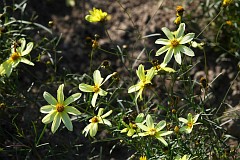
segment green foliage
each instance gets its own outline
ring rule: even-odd
[[[224,1],[203,1],[199,7],[203,14],[200,16],[192,15],[180,6],[177,7],[177,18],[174,22],[177,27],[172,31],[166,27],[162,28],[168,39],[162,35],[153,33],[149,35],[137,35],[137,41],[146,40],[156,36],[161,36],[155,42],[162,45],[160,49],[154,48],[150,49],[143,45],[142,51],[137,57],[132,54],[133,50],[129,50],[116,44],[109,35],[107,25],[110,18],[108,11],[94,8],[86,18],[88,25],[104,26],[98,30],[105,29],[105,35],[113,47],[99,45],[101,38],[97,35],[93,38],[87,37],[85,53],[89,51],[89,59],[85,58],[82,63],[86,63],[83,74],[76,73],[66,66],[66,58],[58,49],[61,44],[61,36],[56,36],[50,28],[37,22],[37,15],[31,15],[27,8],[28,1],[24,0],[20,3],[5,1],[0,6],[2,8],[0,16],[0,64],[0,137],[0,159],[68,159],[73,157],[79,159],[107,159],[118,147],[131,159],[161,159],[165,160],[180,159],[197,159],[201,160],[210,159],[239,159],[239,137],[232,136],[223,126],[227,121],[223,122],[224,112],[228,105],[226,100],[232,86],[239,79],[240,27],[240,7],[237,0],[228,3]],[[212,95],[216,94],[212,86],[221,74],[217,75],[212,81],[208,83],[208,65],[209,51],[217,54],[212,58],[215,63],[223,62],[224,57],[230,59],[236,69],[230,85],[221,98],[212,103]],[[204,75],[200,80],[193,78],[197,65],[201,65],[204,71]],[[118,64],[111,65],[110,61],[98,58],[99,53],[118,59]],[[135,25],[128,11],[124,9],[120,1],[116,1],[131,21]],[[66,0],[67,5],[77,7],[75,1]],[[230,146],[229,141],[235,141],[238,145]],[[135,30],[138,34],[142,33],[134,26]],[[194,1],[189,1],[185,4],[191,5]],[[167,52],[165,58],[160,54]],[[72,59],[72,63],[79,63]],[[176,62],[171,59],[173,55]],[[143,54],[146,58],[140,58]]]

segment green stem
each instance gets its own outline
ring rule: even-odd
[[[240,70],[239,72],[238,70],[237,74],[230,85],[222,101],[215,114],[219,113],[218,112],[222,106],[227,97],[228,94],[231,88],[234,83],[234,81],[238,78]]]
[[[46,129],[47,125],[46,123],[37,141],[35,146],[37,146],[42,138]]]

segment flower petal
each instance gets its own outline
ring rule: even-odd
[[[181,54],[179,49],[178,48],[180,47],[176,47],[174,53],[174,57],[176,62],[180,65],[181,65]]]
[[[68,113],[64,111],[62,112],[61,113],[61,117],[64,124],[67,128],[69,131],[73,131],[73,126],[70,118],[68,114],[66,114]]]
[[[173,133],[173,131],[160,131],[159,134],[161,136],[165,136]]]
[[[98,130],[98,123],[93,123],[93,124],[90,129],[90,136],[93,137],[95,136]]]
[[[147,71],[146,77],[146,81],[151,81],[155,74],[155,70],[156,69],[152,68],[151,69]]]
[[[27,45],[26,50],[25,49],[22,53],[21,51],[21,56],[22,56],[26,55],[30,53],[33,47],[33,42],[29,42]]]
[[[98,92],[100,96],[105,96],[109,93],[100,88],[99,92]]]
[[[102,119],[103,117],[103,119],[109,116],[112,112],[112,110],[109,111],[101,116]]]
[[[102,78],[99,70],[95,70],[93,74],[94,84],[100,86],[102,84],[103,78]]]
[[[200,115],[201,114],[196,114],[198,115],[195,115],[193,119],[193,123],[196,123]]]
[[[95,107],[96,102],[98,95],[98,93],[94,93],[91,101],[92,106]]]
[[[127,135],[127,136],[131,137],[135,132],[135,130],[133,129],[129,129]]]
[[[64,84],[61,84],[58,89],[57,92],[57,99],[58,103],[63,104],[64,100],[64,93],[63,92]]]
[[[177,39],[183,36],[185,29],[185,23],[181,23],[179,26],[178,30],[176,31],[176,35],[175,36]]]
[[[188,118],[187,116],[188,122],[192,122],[193,121],[192,114],[190,113],[188,113]]]
[[[13,67],[12,65],[12,61],[8,60],[4,62],[0,65],[0,74],[1,76],[5,74],[6,74],[8,78],[10,75],[11,75]]]
[[[123,133],[128,132],[129,129],[127,128],[125,128],[121,130],[120,133]]]
[[[88,124],[83,130],[82,133],[85,135],[85,138],[89,132],[90,129],[93,124],[94,123],[92,123]],[[86,134],[84,134],[84,133],[85,133]]]
[[[23,57],[21,57],[20,60],[20,62],[33,66],[34,66],[34,63],[33,63],[27,59]]]
[[[170,30],[168,28],[164,27],[163,26],[162,30],[166,36],[167,36],[169,40],[174,39],[174,37]]]
[[[194,39],[195,33],[190,33],[186,34],[180,41],[179,44],[185,44],[190,42],[191,40],[192,42],[193,37]]]
[[[180,117],[179,119],[178,117],[178,120],[186,124],[188,123],[188,120],[184,118]]]
[[[146,123],[148,128],[154,128],[154,125],[153,120],[151,116],[151,115],[148,114],[146,118]]]
[[[100,123],[110,126],[112,125],[110,121],[106,119],[102,119],[102,122]]]
[[[80,115],[81,113],[79,110],[74,107],[70,106],[66,106],[64,109],[64,111],[65,111],[70,114],[75,115]]]
[[[40,112],[43,113],[48,113],[50,112],[55,108],[51,105],[45,105],[44,107],[43,105],[40,109]]]
[[[58,111],[54,110],[52,111],[43,118],[42,121],[44,124],[48,124],[48,123],[52,122],[57,112]]]
[[[155,44],[169,45],[171,44],[169,40],[167,39],[159,38],[161,39],[157,39],[155,42]]]
[[[164,58],[164,59],[163,63],[167,63],[166,64],[170,61],[172,57],[174,52],[173,48],[170,48],[166,54]]]
[[[114,73],[109,75],[105,78],[104,82],[101,83],[101,85],[102,85],[116,73]]]
[[[158,51],[157,51],[155,56],[158,56],[162,54],[171,48],[170,47],[169,45],[166,46],[161,47]]]
[[[136,73],[139,78],[141,81],[145,80],[144,66],[141,64],[138,66],[138,70],[136,70]]]
[[[155,137],[160,141],[166,146],[168,146],[167,142],[164,140],[165,139],[160,136],[156,135]]]
[[[166,125],[166,121],[163,120],[159,122],[156,126],[157,131],[159,131],[163,129]]]
[[[132,86],[128,89],[128,93],[136,92],[136,91],[140,90],[141,86],[137,84]]]
[[[84,83],[80,83],[82,84],[79,84],[79,89],[83,92],[94,92],[94,86],[89,85]]]
[[[25,47],[26,43],[26,42],[25,38],[22,38],[17,41],[21,44],[21,46],[17,48],[20,48],[20,53],[22,53]],[[12,53],[13,53],[13,52],[12,51]]]
[[[59,114],[59,113],[58,111],[54,117],[53,122],[51,128],[52,133],[55,133],[59,127],[61,122],[61,118]]]
[[[72,95],[66,99],[63,103],[64,106],[67,106],[73,102],[77,100],[81,97],[81,93],[76,93]]]
[[[179,47],[180,51],[187,55],[193,57],[191,56],[195,56],[194,52],[192,51],[193,50],[183,45],[182,45],[180,46]]]
[[[149,129],[149,128],[141,123],[136,123],[137,126],[144,131],[148,131]]]
[[[188,134],[192,132],[192,126],[190,129],[188,126],[184,126],[179,129],[180,132],[184,132]]]
[[[145,88],[140,88],[140,89],[137,94],[135,98],[135,101],[137,101],[137,100],[140,95],[140,100],[143,100],[142,95],[143,89]]]
[[[150,134],[148,132],[144,132],[142,133],[138,133],[138,136],[148,136]]]
[[[138,115],[135,120],[136,123],[141,123],[143,121],[144,115],[145,114],[142,113],[138,114]]]
[[[57,104],[57,100],[50,94],[48,92],[44,92],[43,95],[44,99],[50,104],[52,105],[56,105]]]

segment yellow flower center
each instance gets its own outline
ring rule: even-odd
[[[152,136],[156,134],[156,129],[155,128],[151,128],[148,132],[150,136],[151,135]]]
[[[93,92],[98,93],[100,91],[100,87],[97,85],[95,85],[93,89]]]
[[[64,107],[63,104],[57,103],[56,108],[57,112],[63,112],[64,111]]]
[[[160,65],[156,65],[155,67],[155,71],[156,69],[157,71],[161,69],[161,66]]]
[[[18,59],[20,57],[22,57],[16,52],[14,52],[10,57],[11,60],[14,61]]]
[[[188,122],[187,124],[188,128],[192,128],[193,124],[192,122]]]
[[[98,123],[99,121],[97,117],[98,116],[94,116],[90,121],[92,122],[90,123]]]
[[[179,41],[175,39],[171,40],[171,46],[174,47],[178,46],[179,45]]]
[[[140,81],[140,84],[139,84],[141,88],[144,88],[146,84],[146,83],[145,79],[144,81]]]
[[[133,129],[137,129],[137,125],[133,122],[132,124],[130,121],[129,126]]]

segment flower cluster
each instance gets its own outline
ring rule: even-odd
[[[4,62],[0,65],[0,75],[2,76],[6,74],[8,78],[11,74],[13,69],[17,67],[20,62],[33,66],[35,65],[30,61],[24,57],[24,56],[28,55],[31,51],[33,47],[33,42],[29,42],[26,47],[26,42],[25,38],[20,38],[16,43],[15,41],[11,47],[11,54],[9,58]]]
[[[57,91],[57,99],[55,99],[52,95],[47,92],[44,92],[43,95],[44,99],[50,104],[41,107],[40,110],[41,113],[47,113],[47,114],[42,120],[43,123],[47,124],[53,122],[52,125],[51,130],[54,134],[59,127],[61,122],[62,121],[69,131],[72,131],[73,129],[72,123],[70,118],[68,114],[71,114],[76,116],[82,114],[74,107],[69,105],[77,100],[81,97],[81,93],[77,93],[72,95],[65,100],[64,101],[64,96],[63,92],[64,84],[60,85]],[[113,74],[107,76],[107,77],[104,82],[99,70],[95,70],[93,74],[94,83],[95,85],[94,86],[88,85],[83,83],[79,85],[79,89],[84,92],[94,92],[94,94],[92,100],[92,106],[95,107],[96,102],[98,94],[102,96],[106,96],[107,92],[101,89],[100,86],[108,80]],[[85,132],[85,137],[89,132],[91,137],[93,137],[96,135],[98,128],[98,123],[101,124],[105,124],[109,126],[111,126],[111,122],[106,119],[105,118],[111,114],[112,110],[108,111],[106,114],[102,115],[104,109],[100,108],[97,115],[90,119],[89,122],[91,122],[83,131],[84,134]]]

